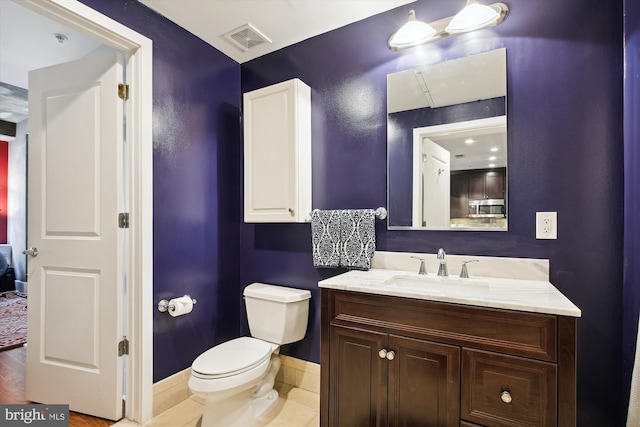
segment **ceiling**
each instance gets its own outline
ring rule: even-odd
[[[0,0],[0,14],[2,18],[0,28],[0,119],[16,123],[28,117],[27,101],[28,71],[78,59],[95,50],[101,45],[94,40],[40,15],[12,1]],[[67,38],[62,44],[56,39],[55,34],[62,34]]]
[[[144,4],[181,26],[236,61],[242,63],[318,35],[417,0],[180,0],[139,0]],[[272,42],[258,45],[246,51],[241,50],[224,36],[247,24],[251,24]]]
[[[139,0],[144,4],[181,26],[236,61],[242,63],[318,35],[383,12],[413,2],[417,0],[180,0]],[[26,91],[20,89],[28,89],[28,71],[78,59],[97,49],[101,45],[92,39],[40,15],[12,1],[0,0],[0,15],[2,19],[0,27],[0,119],[18,123],[28,116]],[[223,36],[249,23],[271,40],[245,51],[240,49]],[[61,44],[54,34],[62,34],[67,38]]]

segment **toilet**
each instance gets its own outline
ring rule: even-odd
[[[273,389],[276,375],[280,367],[279,349],[281,345],[301,340],[305,335],[308,321],[309,301],[311,295],[309,291],[260,283],[253,283],[244,289],[245,304],[251,337],[241,337],[219,344],[198,356],[192,364],[188,385],[192,393],[205,400],[201,427],[249,427],[278,400],[278,392]]]

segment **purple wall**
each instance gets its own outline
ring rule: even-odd
[[[636,341],[638,322],[638,314],[640,310],[640,261],[638,257],[640,249],[640,184],[640,26],[640,4],[636,1],[625,1],[625,13],[626,73],[624,93],[624,167],[625,173],[624,184],[625,188],[624,261],[624,328],[623,332],[625,388],[625,393],[629,392],[631,375],[636,346]],[[629,400],[626,394],[625,401]]]
[[[213,345],[238,335],[240,328],[241,295],[239,286],[240,150],[240,68],[238,64],[198,38],[136,1],[124,0],[81,0],[87,5],[153,40],[153,91],[154,279],[153,300],[154,308],[158,301],[188,294],[199,300],[191,315],[173,318],[154,309],[154,381],[160,380],[190,366],[195,357]]]
[[[502,47],[507,47],[510,221],[508,232],[387,231],[385,222],[377,221],[378,250],[435,253],[440,246],[452,254],[550,258],[551,281],[584,312],[578,323],[578,426],[622,426],[627,402],[623,402],[622,347],[623,167],[622,0],[510,0],[511,14],[501,26],[444,40],[394,54],[385,47],[388,36],[405,22],[409,9],[416,9],[418,18],[426,21],[452,15],[465,3],[445,0],[423,0],[299,43],[241,65],[243,92],[298,76],[312,88],[313,207],[322,209],[374,207],[386,205],[386,77],[388,73]],[[317,280],[340,271],[312,269],[309,224],[241,224],[241,286],[260,281],[311,289],[313,305],[307,336],[302,342],[283,347],[282,353],[317,362],[319,358],[319,296]],[[535,211],[558,211],[558,241],[540,241],[535,239]]]

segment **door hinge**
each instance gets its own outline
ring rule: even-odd
[[[119,228],[129,228],[129,213],[119,213],[118,218],[118,222]]]
[[[127,338],[123,336],[123,338],[118,344],[118,356],[128,355],[129,353],[129,342]]]
[[[124,100],[128,100],[129,98],[129,85],[127,84],[118,84],[118,97]]]

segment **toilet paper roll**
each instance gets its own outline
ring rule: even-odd
[[[193,308],[193,302],[192,298],[188,296],[187,296],[177,298],[169,300],[169,314],[174,317],[190,313]],[[173,310],[170,308],[173,307]]]

